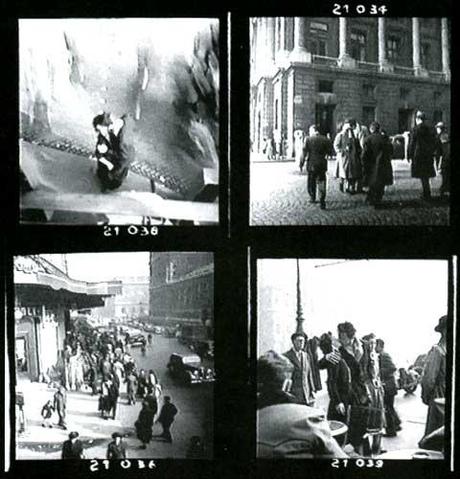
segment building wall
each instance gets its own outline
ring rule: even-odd
[[[407,128],[401,128],[400,110],[408,110],[409,117],[419,110],[424,110],[431,124],[440,120],[449,125],[451,120],[450,105],[450,82],[445,80],[442,74],[441,20],[437,18],[419,18],[421,50],[429,45],[429,53],[424,64],[422,55],[422,66],[431,72],[440,72],[439,75],[431,73],[428,78],[414,76],[412,72],[413,64],[412,18],[385,18],[385,30],[388,58],[388,42],[393,37],[399,41],[397,58],[388,59],[396,68],[395,73],[380,73],[378,62],[378,18],[347,18],[347,50],[351,52],[351,36],[353,32],[364,32],[366,36],[364,62],[354,68],[339,68],[335,60],[339,54],[339,18],[305,18],[305,43],[307,50],[311,51],[320,38],[326,43],[326,59],[313,59],[313,63],[279,63],[271,78],[272,89],[268,88],[268,77],[262,78],[252,75],[250,84],[257,89],[251,114],[253,151],[261,153],[261,144],[257,144],[257,123],[259,115],[262,122],[262,137],[274,136],[275,140],[284,130],[287,134],[287,157],[294,157],[294,132],[299,129],[307,131],[308,126],[317,122],[316,104],[335,105],[332,116],[330,132],[334,135],[338,125],[347,117],[353,117],[366,124],[374,119],[380,122],[388,134],[403,133]],[[286,17],[284,44],[289,52],[294,48],[294,17]],[[251,51],[251,72],[264,71],[257,63],[265,60],[267,56],[260,52]],[[334,81],[333,93],[323,93],[318,90],[320,80]],[[275,130],[273,119],[276,99],[281,109],[282,123]],[[281,46],[283,42],[280,36],[282,29],[278,26],[275,30],[274,46]],[[252,38],[253,49],[264,48],[265,43]],[[369,86],[373,87],[373,91],[369,95]],[[327,63],[323,67],[318,62]],[[257,36],[258,29],[252,32]]]
[[[39,374],[38,352],[37,349],[38,345],[35,327],[35,320],[33,316],[23,316],[22,318],[16,321],[15,337],[17,341],[20,338],[24,338],[26,347],[26,357],[28,362],[27,375],[30,379],[35,381],[38,380]],[[20,371],[16,372],[20,374]]]
[[[214,286],[213,255],[209,253],[151,253],[150,316],[153,320],[167,318],[173,322],[188,321],[200,321],[205,311],[212,319],[214,307]],[[171,266],[175,274],[171,276]]]

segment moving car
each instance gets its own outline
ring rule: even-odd
[[[129,343],[132,347],[146,345],[146,339],[142,334],[138,334],[136,335],[130,336],[128,343],[129,341]]]
[[[184,355],[176,353],[173,353],[170,357],[167,368],[172,377],[177,380],[177,381],[187,385],[207,383],[215,381],[215,371],[211,368],[206,368],[202,365],[201,358],[196,354]]]

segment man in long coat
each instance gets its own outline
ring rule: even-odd
[[[294,370],[292,376],[292,382],[291,393],[296,397],[299,404],[305,404],[310,406],[314,406],[315,398],[314,393],[315,389],[311,364],[309,356],[304,350],[306,338],[304,334],[300,333],[294,333],[291,337],[293,347],[283,355],[290,360],[294,367]]]
[[[430,183],[429,179],[435,176],[434,159],[436,147],[436,139],[434,129],[429,126],[425,123],[426,116],[423,112],[418,111],[416,114],[416,125],[411,131],[408,149],[408,157],[411,162],[411,171],[412,177],[421,179],[422,188],[422,198],[428,201],[431,197]]]
[[[395,373],[397,369],[389,353],[387,353],[384,349],[385,342],[381,339],[376,339],[376,351],[379,355],[380,374],[384,390],[384,402],[385,408],[386,430],[385,436],[390,437],[394,437],[401,428],[401,421],[394,406],[394,401],[398,391],[395,377]]]
[[[170,428],[178,411],[175,405],[171,402],[171,398],[168,396],[164,396],[164,403],[157,421],[162,425],[163,431],[160,436],[167,442],[172,443],[172,436],[170,430]]]
[[[387,136],[381,133],[379,123],[373,121],[370,125],[370,130],[371,134],[364,139],[363,144],[362,158],[363,168],[363,185],[369,187],[367,198],[368,203],[377,207],[380,205],[384,192],[385,186],[393,184],[393,175],[391,162],[392,146]]]
[[[66,406],[67,398],[65,388],[61,385],[54,395],[54,403],[53,405],[54,409],[57,413],[59,418],[58,425],[64,429],[68,429],[65,422],[66,412]]]
[[[333,149],[331,141],[320,133],[316,125],[312,125],[309,129],[309,135],[306,139],[304,145],[303,153],[307,166],[308,177],[307,182],[308,193],[310,198],[310,202],[316,203],[316,192],[317,188],[320,198],[320,205],[321,209],[325,209],[326,205],[325,201],[326,195],[326,174],[328,166],[327,157],[332,155]]]
[[[346,179],[346,192],[353,194],[357,192],[362,177],[361,152],[361,148],[359,140],[354,134],[353,127],[356,123],[352,118],[345,121],[341,131],[336,136],[334,143],[334,148],[337,155],[337,167],[336,176],[340,178],[340,189],[343,193]]]

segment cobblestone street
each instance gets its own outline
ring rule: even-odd
[[[440,175],[432,179],[431,183],[433,199],[429,202],[420,199],[421,191],[420,181],[410,177],[410,164],[404,160],[393,160],[394,184],[386,188],[381,209],[377,210],[365,203],[365,194],[350,195],[339,191],[339,181],[334,177],[335,160],[328,163],[326,210],[321,210],[318,204],[309,204],[308,200],[306,172],[300,174],[296,162],[252,162],[250,168],[250,224],[259,226],[282,225],[449,225],[449,208],[448,201],[439,200]]]

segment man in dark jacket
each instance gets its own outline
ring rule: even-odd
[[[383,384],[384,392],[385,420],[386,418],[386,437],[394,437],[401,428],[401,421],[397,412],[394,406],[394,401],[398,391],[395,377],[395,373],[397,369],[393,362],[391,357],[384,349],[384,341],[381,339],[376,339],[376,351],[379,355],[380,376]]]
[[[134,121],[130,115],[125,115],[120,118],[114,118],[108,113],[103,113],[93,118],[93,126],[98,135],[95,153],[98,162],[97,173],[102,185],[103,190],[111,190],[119,188],[127,176],[129,168],[135,156],[134,141]]]
[[[111,460],[114,459],[126,459],[126,448],[125,444],[122,440],[122,435],[116,431],[112,436],[113,441],[109,443],[107,450],[107,459]]]
[[[380,131],[380,125],[376,122],[372,122],[369,127],[370,135],[365,138],[363,142],[362,158],[363,170],[363,185],[368,187],[367,202],[377,208],[380,204],[384,193],[385,186],[393,184],[393,175],[391,162],[392,146],[387,136]]]
[[[63,443],[62,455],[62,459],[84,459],[85,457],[83,446],[82,442],[78,438],[80,433],[74,431],[69,434],[69,439]]]
[[[327,417],[330,420],[335,420],[347,423],[347,419],[348,407],[350,403],[351,391],[351,373],[345,361],[333,347],[332,333],[326,333],[321,336],[319,346],[324,356],[318,363],[320,369],[327,369],[327,387],[330,401],[329,402]]]
[[[435,177],[434,160],[436,145],[436,141],[434,129],[429,126],[425,123],[426,115],[419,110],[416,114],[416,125],[411,131],[408,149],[408,157],[411,162],[411,171],[412,177],[421,179],[423,193],[422,198],[428,201],[431,197],[430,183],[429,179]]]
[[[326,205],[325,201],[326,195],[326,174],[328,165],[327,161],[327,157],[333,154],[333,146],[331,140],[320,134],[315,124],[309,127],[309,135],[305,141],[303,151],[303,161],[306,161],[308,177],[307,184],[311,204],[316,202],[316,191],[318,188],[321,209],[325,209]]]
[[[54,403],[53,405],[54,409],[57,413],[59,418],[58,425],[65,430],[67,427],[65,422],[66,412],[66,404],[67,400],[66,391],[64,387],[61,385],[54,395]]]
[[[164,438],[166,442],[172,443],[172,436],[170,430],[170,428],[178,411],[175,405],[171,402],[171,398],[168,396],[164,396],[164,403],[157,421],[162,425],[163,431],[160,437]]]

